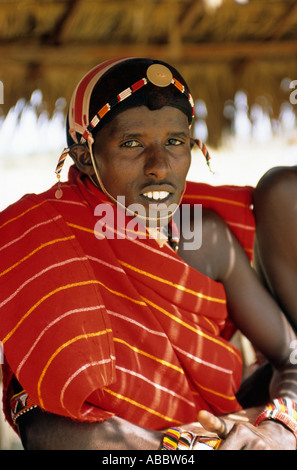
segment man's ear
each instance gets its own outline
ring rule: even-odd
[[[78,169],[89,176],[93,174],[94,172],[92,164],[90,152],[87,146],[88,145],[80,144],[76,144],[72,145],[69,151],[69,155],[71,156],[74,161],[75,164]]]

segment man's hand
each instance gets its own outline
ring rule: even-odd
[[[290,431],[281,424],[274,421],[266,421],[257,427],[254,426],[248,422],[236,422],[230,419],[218,417],[202,409],[198,415],[198,421],[206,430],[215,433],[224,440],[219,449],[220,450],[296,450],[296,440],[292,432]]]

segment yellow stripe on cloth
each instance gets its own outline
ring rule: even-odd
[[[123,266],[127,268],[145,276],[153,279],[177,289],[182,291],[193,295],[199,298],[202,298],[208,301],[224,304],[226,303],[226,300],[209,296],[193,290],[185,287],[185,286],[178,284],[172,282],[147,272],[120,260],[117,261]]]
[[[73,235],[69,237],[60,238],[53,240],[49,240],[51,241],[42,244],[27,255],[14,264],[10,266],[10,267],[0,273],[0,277],[6,274],[28,259],[40,250],[56,243],[67,241],[74,239],[74,235]]]
[[[98,282],[96,281],[85,281],[81,282],[73,283],[58,287],[44,296],[29,309],[18,322],[15,326],[5,337],[2,341],[3,344],[6,343],[23,322],[41,303],[49,298],[58,292],[71,288],[85,285],[90,284],[94,284]]]
[[[69,222],[67,222],[67,225],[78,230],[84,231],[92,234],[93,235],[102,237],[103,240],[105,238],[103,234],[99,232],[94,230],[95,229],[90,229],[86,227],[77,225]]]
[[[187,194],[182,197],[185,199],[194,199],[203,200],[201,199],[215,201],[224,203],[238,206],[247,208],[249,204],[241,202],[233,200],[234,199],[227,199],[214,196],[195,195]]]
[[[42,202],[36,205],[29,208],[17,216],[14,217],[10,219],[3,223],[0,227],[0,229],[12,222],[20,218],[25,215],[32,210],[33,210],[39,207],[46,202],[48,201],[44,200]]]
[[[194,381],[198,388],[204,389],[203,390],[213,394],[217,396],[221,397],[227,400],[233,401],[237,401],[236,397],[233,394],[232,396],[223,394],[219,392],[213,390],[209,388],[203,386],[195,380],[196,381]]]
[[[44,407],[44,403],[43,400],[41,396],[41,385],[45,375],[49,367],[52,362],[60,352],[73,343],[82,339],[87,339],[89,338],[101,336],[108,333],[110,333],[113,331],[110,329],[107,329],[96,332],[86,334],[82,334],[75,337],[62,344],[51,356],[48,361],[41,374],[38,381],[37,388],[38,395],[41,407],[45,408]]]
[[[117,398],[121,400],[123,400],[135,406],[144,410],[169,422],[172,422],[172,418],[169,417],[158,412],[157,411],[131,399],[130,398],[115,392],[109,389],[104,388],[103,390],[108,393]],[[174,422],[178,424],[184,424],[183,422],[177,421],[174,418]]]
[[[113,290],[104,284],[99,281],[95,280],[87,280],[89,281],[84,281],[73,283],[58,287],[44,296],[29,309],[18,322],[15,326],[5,337],[2,341],[3,345],[10,338],[23,322],[41,303],[56,293],[69,288],[77,287],[86,285],[95,284],[100,285],[105,288],[112,293],[116,295],[126,299],[132,302],[142,306],[146,306],[145,302],[130,297],[117,291]]]
[[[114,337],[113,339],[115,343],[116,342],[123,344],[128,347],[134,351],[151,359],[177,371],[183,374],[185,374],[184,373],[183,369],[169,362],[152,355],[131,345],[125,341],[119,338]]]
[[[210,336],[199,329],[192,326],[187,323],[180,318],[177,317],[156,304],[149,300],[149,299],[142,297],[145,302],[161,312],[176,322],[182,325],[188,329],[201,336],[217,344],[226,349],[230,352],[235,355],[235,357],[240,361],[238,362],[242,363],[242,359],[241,358],[233,348],[218,338],[215,338]]]

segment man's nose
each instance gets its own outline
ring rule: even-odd
[[[146,176],[153,176],[158,179],[163,179],[167,175],[170,170],[170,165],[168,160],[168,156],[166,150],[166,148],[162,148],[158,146],[155,146],[148,151],[147,159],[145,163],[144,172]]]

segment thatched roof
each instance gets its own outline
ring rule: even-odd
[[[289,91],[279,87],[283,78],[297,79],[297,2],[293,0],[236,0],[222,0],[218,8],[211,9],[207,7],[209,0],[7,0],[0,0],[0,79],[4,85],[4,104],[2,108],[5,113],[20,97],[29,98],[34,89],[40,88],[50,109],[58,97],[63,96],[68,100],[76,83],[89,68],[108,58],[119,56],[143,56],[159,58],[170,62],[180,70],[188,82],[195,98],[203,99],[207,104],[209,133],[211,142],[218,142],[222,129],[226,124],[223,112],[225,101],[232,98],[238,89],[246,90],[250,102],[255,102],[259,96],[270,106],[273,113],[278,114],[281,103],[289,98]]]

